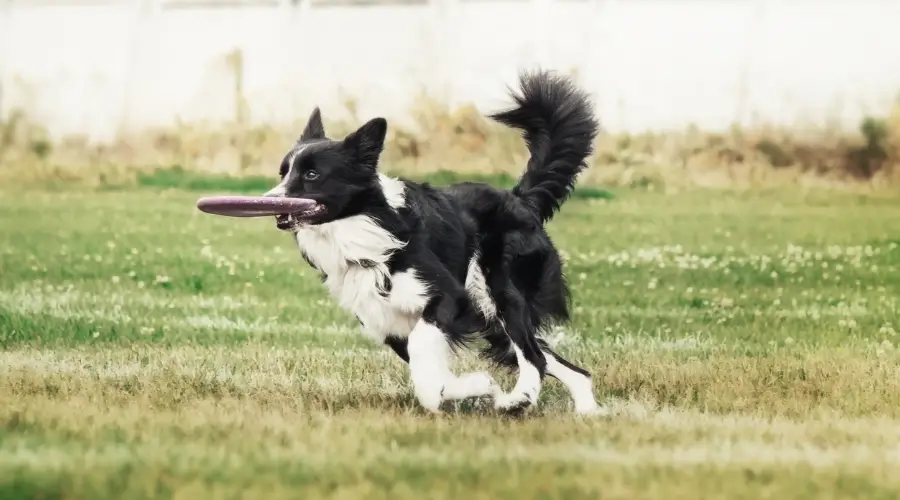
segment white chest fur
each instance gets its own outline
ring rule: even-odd
[[[341,307],[353,314],[361,321],[364,331],[380,342],[390,335],[405,337],[412,329],[425,307],[429,294],[426,284],[418,279],[415,270],[408,270],[390,275],[387,263],[392,253],[402,248],[405,244],[383,229],[369,217],[360,215],[325,224],[302,228],[296,234],[297,243],[312,264],[325,274],[325,285]]]

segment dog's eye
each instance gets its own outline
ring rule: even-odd
[[[316,171],[312,170],[308,170],[303,174],[304,179],[312,181],[316,179],[320,176],[319,175]]]

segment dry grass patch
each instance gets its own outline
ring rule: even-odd
[[[710,132],[688,127],[681,131],[610,134],[599,136],[592,168],[584,175],[583,184],[676,190],[700,186],[744,189],[777,186],[823,187],[858,190],[883,190],[897,183],[900,160],[900,104],[878,116],[866,117],[856,130],[835,130],[827,127],[809,128],[762,127],[751,129],[736,127],[724,132]],[[54,143],[42,127],[21,113],[14,113],[0,124],[0,178],[9,182],[37,184],[106,186],[132,183],[136,173],[157,167],[179,166],[190,171],[244,176],[262,175],[273,180],[287,145],[295,140],[303,126],[302,120],[288,127],[226,123],[217,126],[184,123],[122,135],[110,144],[96,145],[81,137],[68,137]],[[384,159],[385,169],[416,177],[447,170],[472,174],[503,174],[518,176],[525,164],[525,147],[515,132],[489,121],[471,104],[452,109],[424,96],[410,111],[412,126],[391,125]],[[327,125],[328,132],[338,138],[357,127],[360,123],[333,122]]]
[[[668,405],[640,397],[608,400],[614,412],[611,418],[582,419],[567,412],[558,393],[544,397],[542,415],[520,420],[502,419],[471,407],[439,417],[423,415],[414,404],[396,367],[379,372],[384,356],[360,353],[295,352],[300,370],[285,369],[289,353],[246,348],[217,351],[182,349],[167,353],[150,350],[103,352],[20,353],[4,357],[0,388],[0,469],[7,471],[0,491],[82,497],[147,498],[201,496],[205,498],[326,498],[420,498],[426,490],[429,498],[597,498],[660,498],[664,493],[675,498],[752,498],[768,494],[814,498],[876,498],[900,487],[893,471],[900,465],[900,421],[888,416],[852,418],[825,403],[804,399],[790,412],[761,403],[744,411],[709,411],[699,402],[679,398]],[[707,369],[706,377],[719,377],[721,397],[739,400],[742,391],[721,372],[727,361]],[[644,358],[644,364],[658,367],[667,377],[689,379],[701,370]],[[876,396],[846,387],[843,395],[858,400]],[[767,392],[757,372],[748,374],[745,383],[757,382],[759,394]],[[134,361],[147,359],[144,369],[134,369]],[[224,375],[240,366],[244,376]],[[627,368],[640,374],[637,358]],[[847,377],[857,375],[845,366],[841,370]]]

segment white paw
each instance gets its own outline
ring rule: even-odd
[[[446,383],[444,387],[443,398],[447,400],[459,400],[474,397],[479,397],[490,396],[495,397],[500,393],[500,389],[491,375],[485,372],[466,373],[458,377],[454,377]]]
[[[499,397],[495,399],[495,409],[503,412],[514,413],[522,412],[535,405],[537,401],[538,390],[526,391],[514,391],[508,394],[503,394]]]
[[[469,396],[479,397],[490,396],[495,398],[502,394],[501,388],[490,374],[486,372],[470,373],[460,377],[460,382],[467,386]]]
[[[430,385],[425,386],[415,386],[415,395],[420,405],[427,411],[433,413],[441,413],[440,406],[444,398],[443,397],[444,388],[442,386]]]

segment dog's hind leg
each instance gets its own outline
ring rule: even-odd
[[[509,337],[519,370],[517,382],[511,392],[503,395],[495,400],[495,408],[502,411],[512,413],[520,413],[537,403],[548,362],[540,348],[536,335],[537,331],[531,320],[523,297],[514,291],[508,291],[505,303],[500,313],[500,326]]]
[[[537,328],[531,321],[531,315],[524,297],[500,275],[495,275],[493,286],[488,286],[483,271],[474,258],[470,265],[466,286],[467,292],[477,306],[489,326],[481,335],[489,344],[483,355],[502,366],[518,367],[519,373],[516,385],[512,391],[495,398],[495,409],[516,414],[537,403],[546,364],[546,360],[536,337]]]
[[[560,381],[569,391],[573,401],[576,413],[583,414],[600,414],[604,411],[599,407],[595,399],[592,381],[590,373],[568,361],[553,351],[543,340],[539,339],[541,349],[547,361],[546,373]]]

